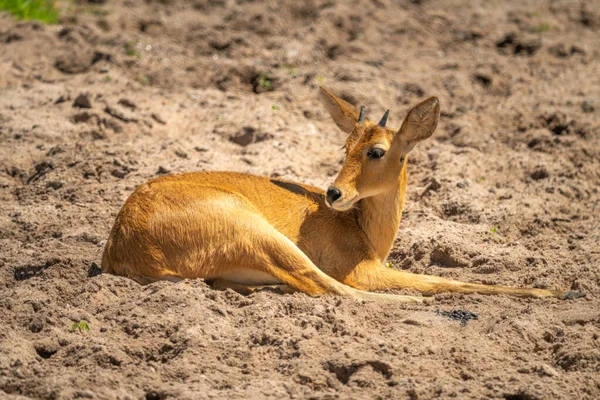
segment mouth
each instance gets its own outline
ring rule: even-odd
[[[331,208],[337,211],[347,211],[353,207],[355,203],[358,196],[359,195],[357,195],[353,197],[353,198],[342,203],[338,201],[334,202],[334,204],[330,205]]]

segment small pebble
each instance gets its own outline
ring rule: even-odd
[[[592,101],[588,100],[584,100],[581,105],[581,108],[583,112],[587,113],[591,113],[595,111],[595,108]]]

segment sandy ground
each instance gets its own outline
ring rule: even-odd
[[[62,26],[48,26],[0,15],[0,397],[57,399],[276,398],[411,398],[591,399],[600,397],[600,34],[600,4],[596,1],[346,1],[279,1],[205,0],[173,2],[150,0],[143,2],[98,1],[66,3]],[[404,306],[263,292],[245,297],[231,291],[213,292],[203,281],[162,282],[143,287],[125,278],[100,273],[100,255],[117,211],[136,185],[160,174],[198,170],[233,170],[295,180],[326,188],[341,166],[343,137],[317,100],[320,83],[356,104],[365,104],[373,119],[391,108],[389,125],[397,127],[410,107],[431,94],[440,97],[443,114],[435,136],[415,149],[409,163],[410,182],[403,222],[389,260],[395,268],[482,283],[580,290],[588,296],[570,301],[455,295],[436,295],[432,305]],[[463,325],[437,311],[467,310],[479,316]],[[87,321],[89,332],[70,331],[73,322]]]

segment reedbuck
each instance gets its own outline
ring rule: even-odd
[[[427,295],[445,292],[505,294],[523,297],[579,297],[577,292],[494,286],[467,283],[431,276],[408,273],[385,267],[384,263],[394,241],[400,223],[407,185],[407,156],[417,143],[430,137],[438,124],[440,109],[438,98],[432,97],[415,106],[408,114],[399,130],[386,128],[387,111],[378,124],[364,118],[364,107],[359,110],[322,88],[322,100],[338,127],[349,134],[345,144],[346,159],[336,179],[326,192],[314,187],[282,180],[230,172],[196,172],[161,177],[139,186],[126,202],[117,217],[104,251],[102,265],[103,271],[127,276],[141,283],[163,280],[203,278],[215,288],[230,288],[245,294],[266,286],[276,286],[285,291],[299,291],[311,295],[335,294],[361,299],[381,299],[400,302],[420,302],[420,297],[373,293],[385,289],[413,289]]]

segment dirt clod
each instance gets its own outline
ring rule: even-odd
[[[549,173],[545,167],[543,166],[539,166],[531,173],[531,177],[535,180],[538,180],[545,179],[549,177]]]
[[[75,99],[73,103],[73,107],[84,108],[92,108],[92,105],[88,94],[79,94]]]

